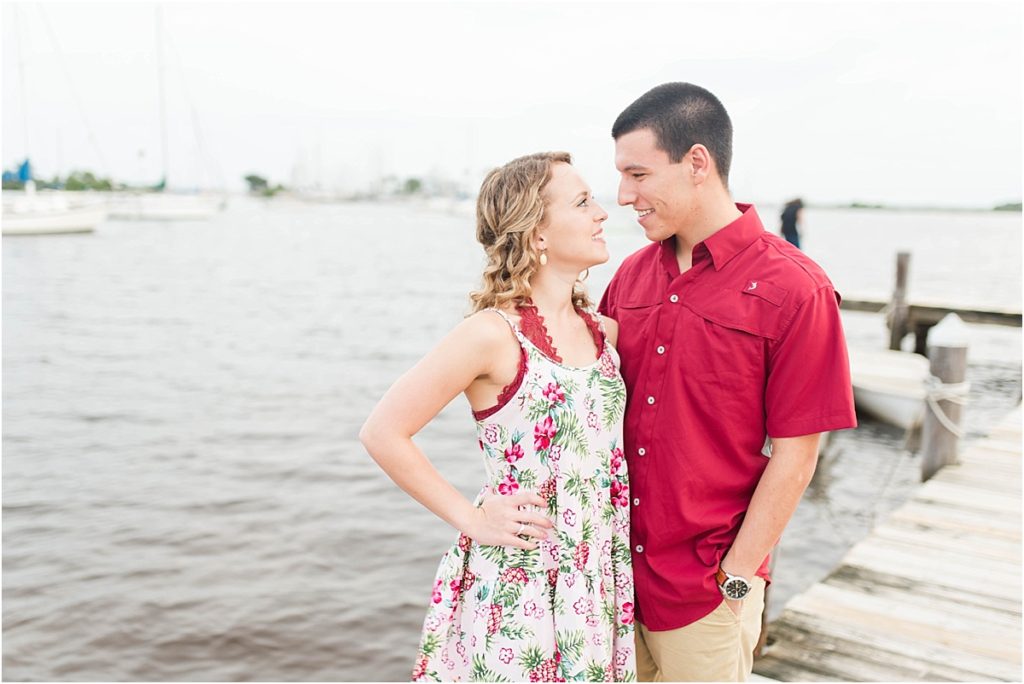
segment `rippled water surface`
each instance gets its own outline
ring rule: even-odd
[[[360,423],[389,384],[461,318],[482,261],[469,217],[402,205],[323,205],[239,199],[208,223],[107,222],[91,235],[3,239],[3,664],[7,680],[399,680],[407,678],[437,561],[455,533],[389,483],[355,439]],[[808,251],[826,265],[841,291],[887,293],[896,246],[913,249],[911,295],[1020,308],[1020,215],[818,211],[809,211]],[[901,434],[867,419],[859,429],[837,435],[786,536],[779,556],[772,610],[832,568],[849,546],[914,489],[920,464],[900,449]],[[965,414],[975,440],[1020,397],[1020,329],[973,326],[971,356],[972,401]],[[442,472],[469,495],[483,477],[466,402],[459,398],[416,438]],[[591,276],[592,293],[599,294],[619,261],[644,241],[629,217],[616,212],[606,228],[613,260]],[[846,315],[851,343],[883,346],[886,333],[877,315]]]

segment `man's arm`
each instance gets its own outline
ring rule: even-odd
[[[751,579],[777,542],[796,509],[816,467],[819,433],[797,437],[772,439],[772,456],[755,490],[743,522],[732,546],[722,560],[721,567],[728,573]],[[729,607],[738,614],[741,602],[728,600]]]
[[[772,455],[755,490],[735,541],[720,564],[726,572],[751,579],[778,540],[792,516],[815,470],[820,432],[856,427],[856,423],[849,365],[836,292],[828,285],[816,291],[801,304],[788,329],[772,349],[765,395],[767,412],[766,431],[772,438]],[[739,611],[739,602],[728,601],[734,611]]]

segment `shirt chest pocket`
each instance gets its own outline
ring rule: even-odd
[[[620,332],[618,342],[619,352],[624,364],[630,359],[640,358],[645,343],[653,334],[661,304],[657,296],[652,294],[648,297],[635,297],[629,301],[620,303],[616,311]]]
[[[688,365],[699,376],[761,378],[765,377],[769,344],[777,340],[783,327],[788,291],[767,282],[752,281],[743,288],[696,288],[680,300],[693,317],[683,333],[685,347],[689,347]]]

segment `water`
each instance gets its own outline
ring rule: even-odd
[[[12,680],[402,680],[408,677],[437,561],[455,533],[391,484],[358,445],[358,426],[387,386],[460,320],[483,260],[468,218],[402,205],[322,205],[238,199],[228,211],[205,223],[106,223],[93,235],[3,239],[3,518],[4,678]],[[904,242],[914,250],[910,295],[1020,307],[1020,215],[818,211],[808,211],[810,253],[828,266],[841,290],[860,293],[891,290],[895,246]],[[900,452],[898,431],[865,419],[860,429],[838,434],[782,543],[772,604],[776,613],[786,598],[826,574],[849,546],[915,488],[918,460]],[[973,326],[970,377],[974,385],[965,420],[974,440],[1018,400],[1020,392],[1020,329]],[[467,496],[476,491],[482,474],[467,404],[460,397],[416,438],[441,471]],[[599,295],[620,259],[644,242],[628,214],[615,212],[606,229],[614,263],[593,270],[591,292]],[[885,332],[877,315],[846,314],[848,336],[856,343],[883,347]]]

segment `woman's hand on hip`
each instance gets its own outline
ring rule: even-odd
[[[480,545],[507,546],[529,550],[537,548],[537,540],[547,539],[547,530],[553,528],[553,523],[546,517],[536,512],[534,507],[546,509],[548,503],[537,494],[524,493],[507,496],[491,494],[486,496],[476,510],[474,518],[465,533]]]

